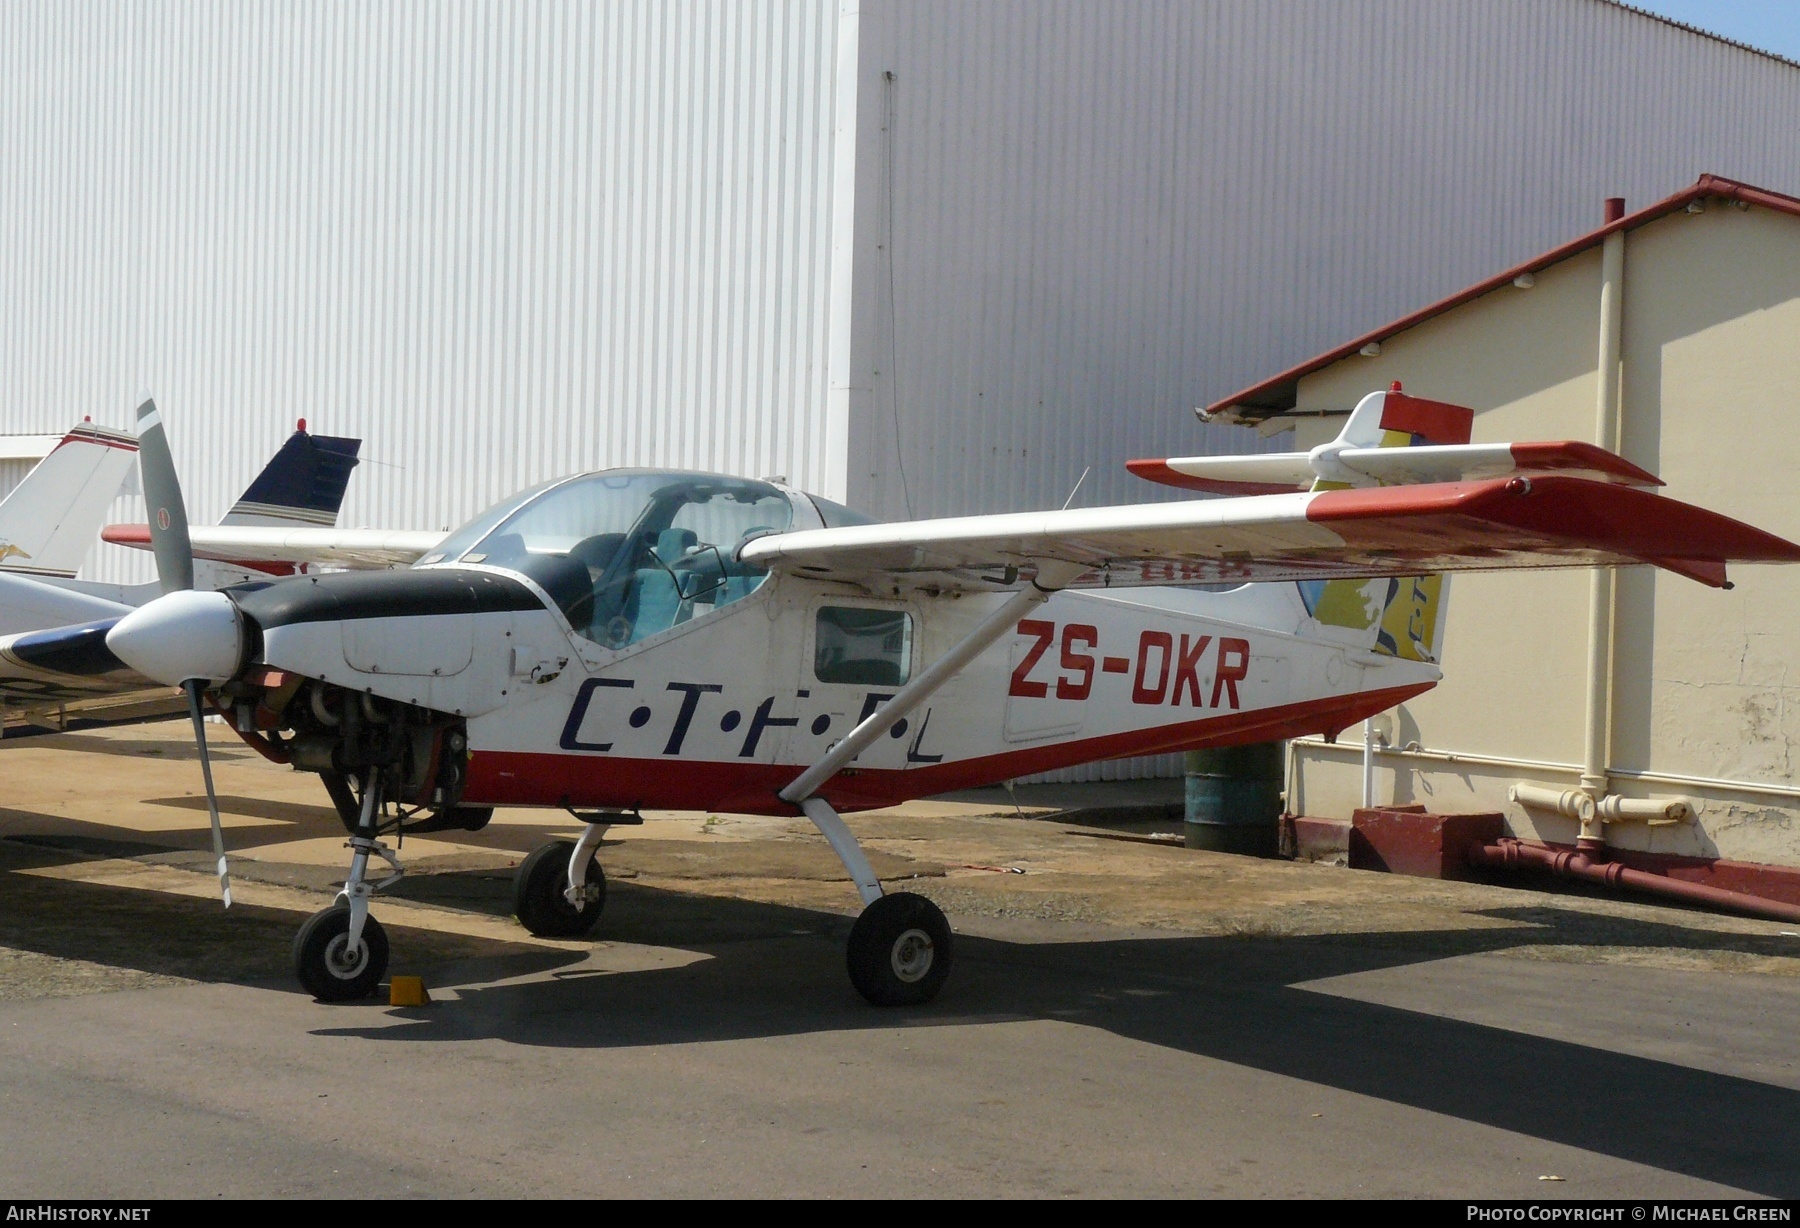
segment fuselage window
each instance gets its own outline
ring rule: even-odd
[[[815,634],[815,675],[820,682],[881,686],[901,686],[910,679],[913,635],[912,619],[905,611],[847,607],[822,607],[817,614]]]

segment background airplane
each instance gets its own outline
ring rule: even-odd
[[[0,540],[17,548],[0,566],[0,712],[4,713],[4,736],[11,737],[180,715],[186,706],[179,692],[92,657],[88,650],[115,620],[161,593],[159,584],[116,585],[74,579],[97,539],[115,494],[137,460],[138,442],[134,436],[85,424],[79,426],[0,503]],[[303,419],[220,523],[229,526],[257,526],[274,532],[294,525],[333,526],[362,441],[309,434]],[[217,560],[196,565],[196,587],[213,589],[297,570],[295,564]],[[132,526],[113,526],[108,532],[127,532]]]

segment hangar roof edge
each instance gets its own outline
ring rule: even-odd
[[[1534,274],[1601,244],[1607,236],[1617,231],[1629,231],[1707,198],[1720,198],[1758,205],[1800,218],[1800,199],[1705,173],[1692,186],[1639,211],[1620,218],[1447,297],[1346,342],[1264,380],[1196,410],[1203,420],[1230,423],[1256,424],[1294,407],[1299,380],[1336,362],[1507,285],[1524,274]]]

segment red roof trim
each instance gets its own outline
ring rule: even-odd
[[[1235,407],[1255,411],[1237,416],[1253,421],[1278,415],[1283,408],[1255,405],[1256,400],[1279,392],[1282,387],[1356,353],[1371,343],[1378,343],[1509,284],[1525,273],[1533,274],[1596,246],[1616,231],[1628,231],[1685,208],[1694,201],[1715,196],[1740,201],[1800,217],[1800,199],[1707,174],[1689,188],[1636,213],[1628,215],[1470,287],[1202,408],[1198,413],[1206,420]]]

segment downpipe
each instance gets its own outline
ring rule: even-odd
[[[1800,921],[1800,906],[1657,875],[1593,857],[1585,849],[1560,849],[1526,843],[1508,836],[1493,843],[1471,846],[1466,859],[1473,867],[1507,869],[1541,869],[1561,877],[1594,883],[1615,890],[1634,891],[1743,915],[1792,923]]]

